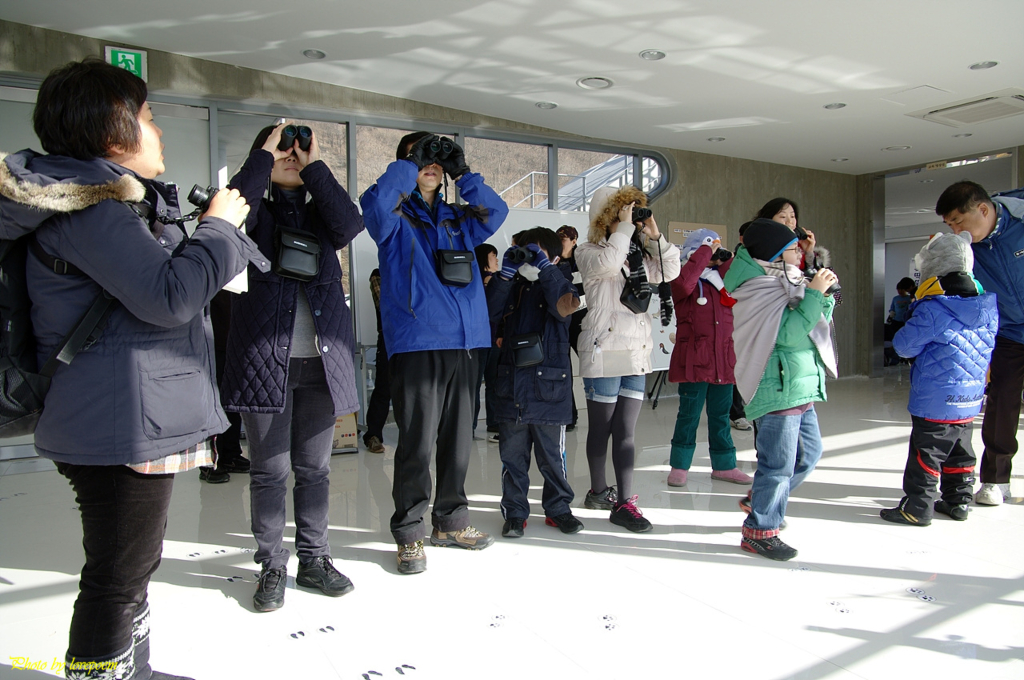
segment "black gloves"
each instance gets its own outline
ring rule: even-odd
[[[441,137],[441,143],[448,142],[452,148],[450,152],[443,157],[439,154],[437,160],[438,163],[447,174],[454,179],[457,179],[466,173],[470,172],[470,169],[466,162],[463,149],[453,141],[447,138]]]
[[[406,159],[415,163],[419,169],[434,163],[438,164],[445,172],[455,180],[471,170],[466,163],[463,149],[450,138],[433,135],[429,135],[415,142],[410,149]]]
[[[419,170],[435,162],[430,147],[431,142],[438,138],[434,135],[428,135],[416,141],[410,148],[406,159],[415,163]]]

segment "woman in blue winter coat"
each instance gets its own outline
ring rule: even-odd
[[[294,472],[295,544],[299,559],[296,583],[336,597],[352,591],[352,582],[332,566],[328,536],[329,479],[331,450],[336,417],[358,411],[353,362],[354,342],[351,314],[345,299],[336,251],[348,245],[364,227],[358,209],[321,159],[317,138],[310,130],[305,151],[298,138],[281,150],[283,125],[265,127],[256,137],[249,156],[230,184],[254,207],[247,222],[248,233],[268,259],[280,257],[282,228],[295,234],[302,245],[318,245],[317,272],[308,280],[299,280],[294,273],[249,271],[249,290],[234,300],[223,391],[226,409],[241,412],[248,439],[251,464],[251,525],[258,547],[253,559],[263,567],[253,602],[257,611],[271,611],[283,607],[289,551],[283,547],[289,470]]]

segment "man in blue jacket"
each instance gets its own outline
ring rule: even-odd
[[[1024,200],[1008,197],[991,197],[981,185],[968,181],[960,181],[948,187],[939,198],[935,210],[957,235],[964,231],[971,235],[975,262],[974,273],[985,289],[996,294],[999,316],[999,330],[991,362],[991,375],[982,430],[984,446],[980,470],[981,489],[974,496],[978,505],[999,505],[1008,496],[1012,459],[1018,448],[1017,433],[1024,379]]]
[[[380,313],[389,358],[392,396],[399,437],[395,455],[393,494],[396,509],[389,525],[398,546],[398,573],[420,573],[426,569],[423,516],[430,501],[431,483],[429,466],[432,447],[436,440],[436,493],[432,513],[431,544],[479,550],[491,545],[494,538],[470,526],[464,485],[472,443],[473,393],[478,362],[478,348],[490,347],[490,332],[485,295],[473,251],[499,228],[509,211],[503,200],[466,164],[463,150],[451,140],[422,131],[405,136],[399,143],[395,160],[361,199],[366,228],[377,244],[381,282]],[[439,191],[445,172],[453,179],[467,205],[449,205]]]

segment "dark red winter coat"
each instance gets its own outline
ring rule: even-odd
[[[713,249],[707,246],[700,246],[682,267],[680,275],[670,283],[677,324],[675,344],[670,362],[669,377],[670,382],[735,384],[734,369],[736,361],[732,339],[733,319],[731,307],[723,303],[731,301],[724,291],[720,291],[706,281],[698,282],[699,277],[711,260]],[[717,268],[723,279],[732,260]],[[701,284],[706,304],[700,305],[697,301],[701,296]]]

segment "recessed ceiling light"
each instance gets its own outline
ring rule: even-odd
[[[846,162],[850,159],[849,158],[843,157],[839,157],[830,159],[833,162]]]
[[[830,110],[834,110],[844,108],[848,105],[841,102],[833,102],[835,103],[830,103],[823,106],[824,109]]]
[[[924,180],[919,180],[920,183],[932,183],[935,181],[932,179],[922,179]]]
[[[992,68],[998,65],[999,62],[993,61],[984,61],[973,64],[969,66],[970,70],[983,70]]]
[[[881,150],[885,151],[903,151],[911,149],[913,147],[906,145],[902,145],[900,146],[892,146],[886,147]]]
[[[547,101],[539,101],[541,102],[536,102],[535,106],[540,109],[549,110],[557,108],[558,105],[556,103]]]
[[[961,133],[953,135],[954,138],[964,138],[971,137],[973,133]]]
[[[326,58],[326,53],[320,50],[314,49],[308,49],[301,52],[305,57],[312,60],[320,60]]]
[[[597,90],[610,88],[614,85],[613,81],[608,78],[599,76],[589,76],[578,79],[575,83],[580,87],[586,89],[593,89]]]
[[[654,49],[648,49],[640,52],[639,54],[640,58],[651,61],[655,61],[663,59],[666,57],[666,53],[662,51]]]
[[[726,140],[726,138],[722,137],[711,137],[707,139],[707,141],[716,143],[718,142],[722,142]]]

